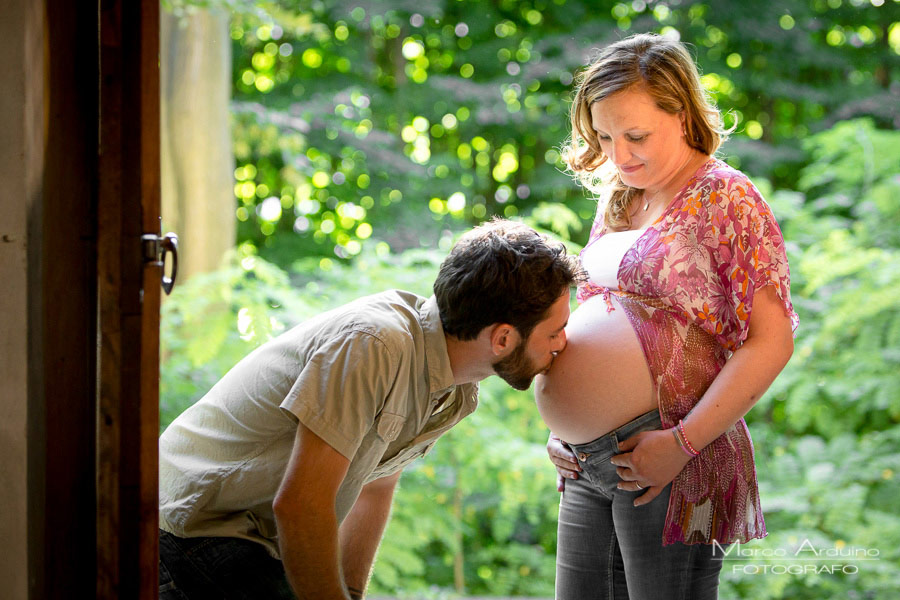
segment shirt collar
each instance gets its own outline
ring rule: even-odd
[[[431,296],[420,306],[419,313],[422,327],[424,334],[424,344],[430,396],[447,393],[454,385],[454,380],[447,348],[446,340],[435,297]]]

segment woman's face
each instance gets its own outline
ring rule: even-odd
[[[590,105],[592,124],[603,152],[614,164],[625,184],[635,188],[657,191],[665,187],[692,156],[693,151],[687,144],[683,132],[683,113],[671,114],[658,108],[651,96],[640,86],[633,86]]]

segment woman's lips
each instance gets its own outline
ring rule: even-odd
[[[628,174],[632,173],[636,171],[642,167],[642,165],[638,164],[640,165],[628,166],[619,166],[618,169],[623,173],[628,173]]]

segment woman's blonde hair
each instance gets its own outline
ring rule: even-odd
[[[631,222],[628,205],[642,190],[624,185],[617,172],[604,179],[597,170],[608,158],[602,151],[592,124],[591,104],[636,85],[641,85],[650,95],[661,110],[671,114],[684,113],[685,138],[689,146],[708,155],[714,154],[731,131],[724,129],[721,115],[702,85],[697,67],[685,47],[681,43],[656,34],[636,34],[604,48],[597,59],[580,73],[576,81],[577,88],[570,115],[572,128],[571,137],[563,151],[563,156],[569,167],[586,187],[596,193],[604,186],[611,186],[605,213],[605,224],[613,230],[630,228]]]

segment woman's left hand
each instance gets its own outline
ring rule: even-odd
[[[619,443],[620,454],[613,457],[610,462],[617,467],[617,473],[622,481],[618,485],[619,489],[630,491],[647,490],[634,500],[634,506],[640,506],[648,503],[658,496],[661,492],[681,471],[691,458],[679,447],[671,429],[640,432]]]

